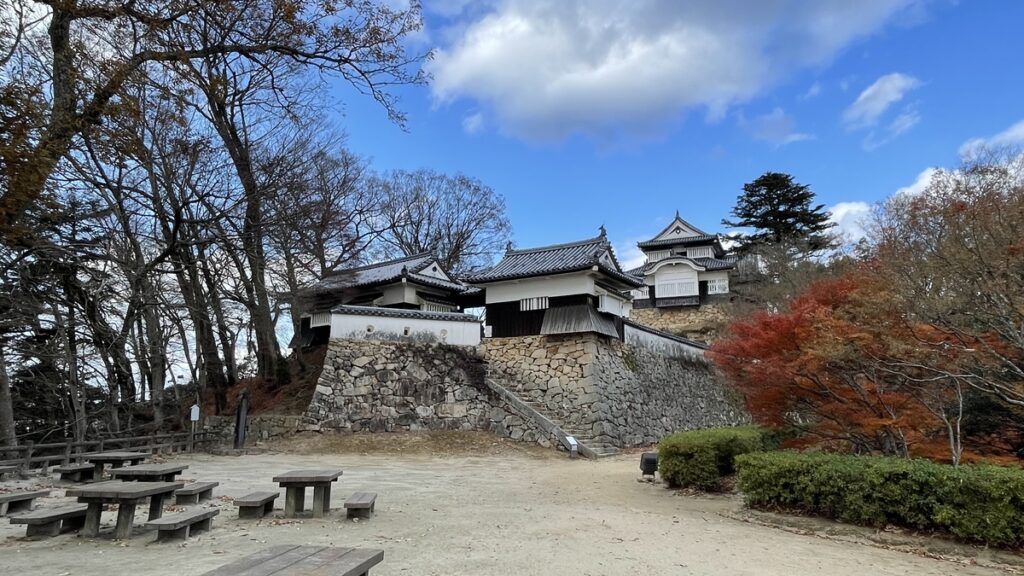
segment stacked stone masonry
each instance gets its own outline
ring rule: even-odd
[[[309,425],[302,416],[288,415],[261,415],[249,417],[247,421],[246,437],[248,441],[265,441],[292,435],[300,431],[315,430],[316,428]],[[235,430],[235,416],[210,416],[205,418],[203,424],[203,430],[206,434],[215,438],[221,445],[229,445],[233,443]]]
[[[745,423],[749,419],[737,398],[729,393],[712,367],[702,358],[670,357],[601,336],[587,334],[583,335],[488,339],[484,344],[490,369],[501,378],[526,401],[531,402],[569,431],[589,437],[595,443],[623,447],[648,445],[674,431]]]
[[[305,416],[308,423],[326,430],[352,431],[479,430],[491,431],[510,438],[551,446],[554,439],[529,418],[524,418],[488,387],[485,378],[486,367],[480,349],[445,344],[334,339],[330,343],[317,387]]]
[[[679,307],[635,309],[630,312],[630,319],[638,323],[655,329],[702,342],[709,343],[715,339],[729,322],[730,316],[730,306],[728,302],[705,303],[698,307]]]

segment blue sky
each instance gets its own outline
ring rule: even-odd
[[[972,140],[1009,145],[1024,143],[1024,83],[1015,54],[1023,54],[1024,3],[995,1],[829,0],[728,1],[624,0],[424,0],[425,29],[413,42],[413,49],[436,48],[435,58],[426,66],[434,78],[430,86],[401,88],[397,93],[409,118],[406,132],[389,122],[380,108],[339,83],[330,85],[330,96],[339,103],[336,124],[349,134],[348,145],[380,170],[428,168],[477,176],[506,197],[517,247],[569,241],[594,235],[605,224],[622,260],[636,261],[635,242],[657,234],[678,208],[685,219],[708,231],[719,231],[743,184],[770,170],[787,172],[812,188],[851,234],[868,207],[905,187],[920,186],[929,167],[954,167],[965,144]]]

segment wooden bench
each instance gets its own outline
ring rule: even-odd
[[[220,484],[217,482],[194,482],[174,492],[176,505],[198,504],[199,502],[211,499],[213,488]]]
[[[26,536],[30,537],[39,536],[48,537],[55,536],[63,532],[78,530],[84,526],[86,514],[88,506],[83,504],[77,504],[56,508],[49,508],[39,509],[24,515],[15,516],[10,519],[11,524],[27,524]]]
[[[145,526],[149,528],[157,528],[157,541],[176,539],[180,540],[187,539],[193,531],[208,530],[212,527],[212,518],[220,513],[218,508],[196,508],[146,522]]]
[[[292,576],[299,575],[368,576],[370,569],[380,563],[385,555],[383,550],[355,548],[341,548],[318,546],[281,545],[272,547],[249,555],[206,573],[202,576]]]
[[[13,465],[7,465],[3,466],[0,466],[0,479],[7,474],[13,473],[17,471],[18,467]]]
[[[36,491],[22,492],[16,493],[0,494],[0,517],[9,513],[30,511],[32,510],[35,499],[49,495],[50,490],[40,490]]]
[[[60,480],[65,481],[77,482],[88,481],[93,479],[95,467],[91,464],[87,463],[80,463],[78,464],[71,464],[55,467],[54,471],[60,474]]]
[[[274,506],[274,500],[279,497],[280,493],[267,491],[268,492],[254,492],[234,500],[234,504],[239,507],[239,518],[258,519],[273,512]]]
[[[356,492],[347,499],[344,504],[348,517],[356,517],[369,518],[374,510],[377,494],[366,492]]]

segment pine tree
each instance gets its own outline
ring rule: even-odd
[[[734,228],[753,228],[754,232],[733,237],[740,243],[740,252],[747,251],[756,246],[788,244],[799,245],[812,252],[835,246],[835,238],[829,233],[833,225],[829,220],[830,216],[823,204],[813,205],[815,195],[809,186],[795,182],[791,175],[777,172],[767,172],[752,182],[745,184],[732,213],[736,220],[723,220],[723,225]]]

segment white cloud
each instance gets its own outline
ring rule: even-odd
[[[625,244],[619,245],[614,247],[617,260],[624,271],[627,271],[638,267],[642,265],[646,262],[646,256],[636,243],[650,238],[643,239],[635,239]]]
[[[822,87],[820,83],[816,81],[811,85],[808,89],[800,98],[802,100],[808,100],[817,97],[822,92]]]
[[[481,130],[483,126],[484,118],[482,113],[477,112],[463,118],[462,123],[462,127],[465,132],[469,134],[475,134]]]
[[[680,2],[673,0],[501,0],[485,13],[453,24],[454,36],[450,44],[439,49],[428,68],[433,75],[432,91],[438,104],[469,98],[494,112],[488,116],[503,132],[532,140],[560,139],[572,133],[636,135],[663,131],[689,109],[702,107],[710,118],[720,118],[732,105],[749,100],[800,68],[823,65],[852,43],[881,29],[919,0],[804,0],[752,3],[745,0],[711,0]]]
[[[1021,120],[999,133],[985,138],[979,137],[973,138],[964,143],[959,150],[960,157],[967,158],[975,155],[984,148],[994,148],[1024,146],[1024,120]]]
[[[915,196],[921,194],[927,189],[931,182],[933,177],[939,172],[939,169],[930,166],[919,173],[912,184],[900,188],[895,192],[894,196]]]
[[[844,242],[855,243],[866,235],[864,224],[866,218],[871,212],[871,204],[860,201],[842,202],[836,204],[829,209],[831,216],[830,221],[835,224],[835,232],[841,236]]]
[[[796,131],[794,119],[785,113],[783,109],[777,107],[772,112],[757,117],[750,121],[741,120],[741,124],[748,128],[755,139],[765,141],[773,144],[777,147],[800,141],[814,139],[813,135]]]
[[[860,93],[859,97],[843,112],[843,120],[849,129],[859,129],[875,126],[888,109],[894,104],[900,101],[909,92],[920,86],[920,81],[912,76],[900,73],[892,73],[880,77],[870,86]]]
[[[916,125],[920,122],[921,118],[920,114],[915,110],[908,107],[903,110],[898,116],[886,125],[883,129],[873,130],[869,132],[862,143],[865,150],[872,151],[896,138]]]

